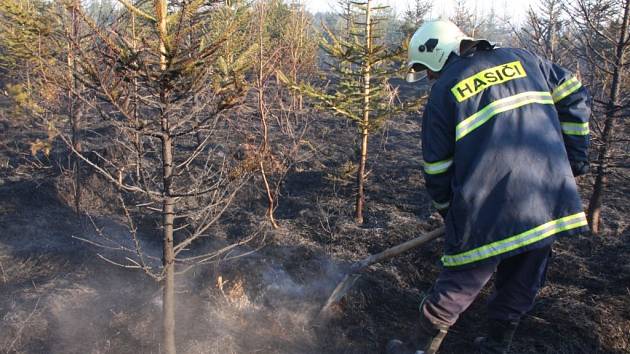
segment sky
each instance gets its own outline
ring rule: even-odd
[[[495,12],[503,16],[507,13],[508,17],[513,18],[515,22],[519,22],[523,19],[524,15],[530,4],[535,5],[539,2],[536,0],[476,0],[467,0],[468,5],[472,10],[476,9],[480,13],[489,13],[491,8],[494,8]],[[434,0],[433,10],[430,18],[448,17],[452,8],[456,5],[454,0]],[[312,12],[322,12],[329,11],[336,6],[336,0],[303,0],[307,8]],[[415,2],[415,0],[377,0],[377,3],[394,7],[398,13],[402,12]]]

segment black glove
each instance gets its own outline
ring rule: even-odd
[[[444,220],[446,220],[446,217],[448,213],[449,209],[450,208],[446,208],[444,209],[439,209],[437,210],[440,215],[441,215]]]
[[[589,172],[590,166],[588,161],[570,161],[570,165],[574,176],[575,177],[581,176],[586,174]]]

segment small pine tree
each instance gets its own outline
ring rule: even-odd
[[[622,1],[610,0],[593,2],[580,0],[567,5],[569,18],[575,33],[574,52],[588,69],[583,72],[586,82],[590,82],[591,90],[594,96],[594,109],[591,126],[597,128],[591,130],[596,156],[594,160],[594,183],[588,206],[587,218],[593,234],[601,233],[602,208],[605,204],[609,176],[614,170],[617,161],[622,162],[627,154],[627,142],[620,138],[624,132],[618,124],[624,124],[623,118],[627,116],[623,108],[628,106],[627,82],[629,78],[627,58],[630,54],[630,1]]]
[[[433,7],[433,3],[431,1],[423,0],[416,0],[415,3],[406,10],[403,15],[403,21],[401,26],[401,30],[402,34],[406,37],[411,37],[414,33],[424,21],[426,17],[431,11]]]
[[[387,81],[396,71],[397,58],[401,52],[400,48],[391,51],[382,42],[382,18],[378,14],[387,7],[375,6],[372,0],[350,1],[342,8],[352,10],[344,15],[351,19],[350,30],[339,35],[324,26],[325,36],[320,45],[329,58],[327,64],[334,78],[332,90],[326,92],[307,84],[297,84],[279,72],[278,77],[292,88],[317,101],[320,108],[330,111],[335,115],[353,121],[358,128],[359,148],[358,167],[356,175],[356,196],[355,219],[357,223],[362,224],[365,198],[364,189],[366,177],[366,166],[368,154],[368,142],[370,134],[379,129],[388,118],[402,110],[404,106],[395,104],[395,92]]]
[[[87,13],[79,0],[63,0],[67,12],[76,14],[91,40],[91,48],[75,52],[76,69],[70,65],[75,78],[88,87],[88,91],[76,93],[83,102],[90,102],[99,124],[107,127],[110,154],[93,153],[99,157],[91,159],[85,154],[72,148],[67,137],[61,137],[79,158],[113,185],[119,193],[119,205],[127,223],[134,249],[121,245],[119,249],[130,254],[122,263],[110,260],[113,264],[141,270],[163,285],[163,352],[175,354],[175,276],[216,257],[227,249],[199,255],[191,254],[191,250],[202,239],[209,236],[211,227],[226,210],[249,175],[227,150],[224,115],[243,101],[248,89],[245,78],[251,65],[254,49],[249,42],[240,40],[250,36],[244,30],[251,15],[250,9],[230,1],[230,5],[199,0],[180,2],[157,0],[153,2],[119,0],[124,5],[115,23],[99,23]],[[158,228],[163,237],[161,265],[152,261],[156,255],[146,250],[137,235],[138,221],[146,218],[161,219]]]
[[[64,76],[63,72],[50,65],[54,58],[61,56],[64,48],[63,44],[59,45],[58,40],[61,30],[60,26],[50,18],[49,13],[54,12],[54,8],[45,1],[34,1],[28,2],[17,0],[2,0],[0,4],[0,73],[2,73],[2,83],[13,102],[16,109],[16,117],[24,118],[29,117],[43,117],[50,106],[58,106],[62,103],[53,105],[52,101],[61,95],[61,91],[48,82],[55,81]]]
[[[455,0],[453,13],[449,20],[459,27],[463,32],[472,37],[478,36],[478,31],[483,25],[485,21],[479,19],[480,15],[479,10],[475,2],[475,8],[471,9],[468,5],[466,0]]]
[[[560,44],[570,33],[564,30],[569,20],[563,19],[563,5],[560,0],[542,0],[536,8],[532,6],[528,9],[526,20],[520,31],[516,33],[520,45],[544,57],[553,62],[559,62],[563,64],[563,61],[572,60],[571,56],[567,56],[566,50],[562,53],[564,49]]]
[[[316,73],[317,67],[317,59],[318,45],[316,36],[313,34],[314,30],[310,16],[301,2],[293,0],[290,7],[291,12],[286,24],[286,31],[281,44],[285,49],[285,59],[280,64],[283,71],[288,73],[289,77],[293,82],[297,82],[300,75],[303,78],[308,78]],[[291,110],[303,109],[303,98],[301,94],[292,92],[291,103]]]
[[[29,119],[38,130],[47,132],[48,139],[44,140],[37,139],[31,146],[33,156],[42,150],[47,156],[52,148],[52,140],[56,137],[55,127],[68,125],[72,133],[72,144],[76,150],[81,150],[80,130],[82,117],[82,106],[72,93],[80,90],[80,86],[68,68],[74,66],[74,52],[81,44],[80,28],[74,13],[64,13],[58,4],[40,0],[27,1],[19,0],[3,0],[0,4],[0,70],[5,69],[4,82],[18,114],[13,115],[24,124]],[[81,168],[79,160],[68,156],[68,166],[75,178],[74,189],[74,201],[76,213],[80,212],[81,188]],[[63,65],[55,65],[55,60],[64,60]]]

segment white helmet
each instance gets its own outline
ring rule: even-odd
[[[408,59],[407,66],[409,71],[406,80],[409,82],[415,82],[420,80],[425,76],[424,72],[427,68],[434,72],[441,71],[446,61],[451,53],[460,54],[460,45],[462,40],[467,40],[474,41],[471,37],[466,36],[454,23],[446,20],[436,20],[426,22],[421,26],[417,30],[411,38],[408,49]]]

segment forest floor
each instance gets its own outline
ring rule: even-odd
[[[419,142],[420,126],[414,118],[392,120],[385,131],[372,137],[365,224],[359,227],[352,221],[353,201],[352,180],[337,179],[353,152],[351,132],[344,124],[327,119],[317,121],[306,137],[317,150],[313,158],[294,166],[286,177],[276,215],[281,229],[265,229],[257,243],[235,249],[230,258],[199,267],[177,279],[177,340],[179,353],[380,353],[389,338],[405,336],[413,326],[422,292],[428,290],[439,271],[440,244],[439,240],[367,270],[337,310],[337,317],[322,326],[311,321],[349,264],[355,261],[436,228],[442,221],[433,213],[423,187]],[[113,266],[97,256],[116,252],[101,249],[76,239],[93,237],[95,232],[87,218],[77,216],[69,203],[65,177],[47,163],[35,166],[27,154],[33,137],[4,120],[0,145],[0,353],[160,353],[161,289],[141,272]],[[628,175],[612,174],[603,211],[603,233],[563,239],[556,243],[547,281],[532,312],[521,322],[512,353],[630,353],[630,212]],[[254,233],[265,220],[263,193],[256,187],[248,187],[213,231],[217,238],[237,238]],[[471,340],[484,332],[484,302],[491,290],[491,284],[447,335],[442,353],[472,353]],[[108,233],[124,237],[125,229],[115,220],[102,217],[97,220]],[[583,196],[589,195],[590,175],[580,181]],[[159,257],[159,236],[153,235],[155,250]],[[85,198],[99,195],[95,184]]]

